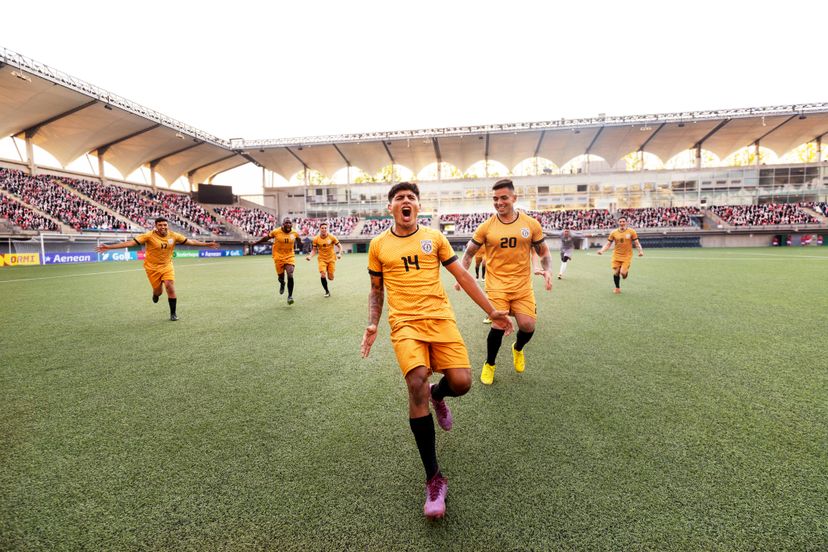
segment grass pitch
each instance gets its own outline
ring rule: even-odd
[[[437,430],[438,456],[449,481],[448,518],[433,524],[422,517],[424,475],[407,422],[406,390],[389,343],[385,309],[379,337],[369,360],[359,359],[358,349],[367,314],[368,279],[365,255],[349,255],[339,263],[330,299],[323,298],[315,263],[299,260],[294,306],[278,295],[272,262],[267,257],[176,261],[180,322],[169,322],[165,296],[156,306],[139,262],[0,269],[0,418],[0,550],[446,550],[588,549],[823,550],[828,548],[828,391],[825,331],[828,326],[828,248],[650,250],[635,260],[621,296],[613,295],[608,257],[579,253],[551,294],[536,281],[540,323],[527,353],[527,372],[514,374],[508,349],[514,338],[505,338],[492,387],[477,382],[485,354],[484,314],[462,293],[449,291],[474,367],[475,385],[467,396],[449,400],[456,422],[450,434]]]

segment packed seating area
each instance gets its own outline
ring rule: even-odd
[[[26,203],[33,206],[54,217],[78,231],[87,230],[124,231],[129,229],[127,224],[55,183],[53,176],[47,175],[29,176],[21,171],[0,168],[0,186]]]
[[[352,233],[359,220],[355,215],[348,217],[316,218],[306,218],[298,217],[294,219],[294,228],[302,235],[314,235],[318,234],[319,226],[324,222],[328,223],[328,231],[335,236],[347,236]]]
[[[526,213],[537,219],[541,224],[545,232],[559,232],[566,228],[576,231],[583,230],[606,229],[611,229],[617,227],[617,221],[607,209],[591,209],[589,210],[538,211],[529,211]]]
[[[231,207],[215,207],[213,210],[230,223],[249,235],[258,237],[266,234],[280,225],[277,217],[270,213],[256,208],[248,208],[237,206]]]
[[[695,227],[697,226],[692,217],[697,217],[702,215],[702,211],[696,207],[659,207],[655,208],[625,209],[619,210],[616,214],[616,218],[626,217],[628,225],[635,228],[656,228]]]
[[[59,231],[58,226],[51,220],[38,214],[10,197],[3,195],[0,198],[0,219],[7,219],[10,224],[18,227],[23,230],[46,231]]]
[[[800,208],[799,204],[780,204],[768,203],[760,205],[736,205],[714,206],[710,209],[729,225],[742,226],[790,225],[795,224],[819,224],[818,220]]]
[[[828,202],[809,202],[800,204],[804,207],[810,208],[823,216],[828,217]]]
[[[163,216],[178,230],[193,235],[202,234],[202,230],[183,217],[180,210],[174,207],[167,208],[154,196],[162,194],[166,195],[178,195],[161,192],[154,194],[148,191],[138,190],[112,184],[105,184],[88,180],[61,178],[60,181],[86,196],[126,218],[145,228],[152,228],[156,217]],[[187,200],[192,201],[188,196],[181,196]]]
[[[389,218],[384,218],[380,219],[371,219],[366,221],[360,233],[363,236],[368,236],[377,235],[391,227],[393,219]],[[421,226],[425,226],[430,227],[432,223],[431,221],[431,217],[418,217],[418,224]]]
[[[473,213],[471,214],[449,214],[441,215],[440,218],[441,224],[450,223],[455,223],[455,234],[472,234],[479,225],[492,215],[489,213]]]
[[[159,191],[154,193],[149,191],[140,192],[146,195],[153,200],[159,202],[166,211],[180,214],[188,220],[193,222],[210,231],[214,235],[221,236],[230,235],[219,221],[203,207],[187,195]]]

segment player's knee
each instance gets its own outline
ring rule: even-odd
[[[520,330],[527,333],[531,333],[535,331],[535,321],[528,322],[528,321],[523,323],[519,323],[518,326]]]
[[[466,394],[471,388],[472,380],[470,370],[454,370],[455,376],[450,379],[450,386],[453,392],[458,396]]]
[[[406,380],[410,401],[415,404],[425,404],[428,399],[429,388],[428,383],[428,373],[424,370],[415,369],[406,375]]]
[[[334,278],[334,274],[330,273],[327,276],[328,280],[333,280]]]

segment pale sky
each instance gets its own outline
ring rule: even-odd
[[[571,117],[638,114],[825,101],[828,89],[825,23],[828,19],[828,2],[627,1],[597,2],[421,0],[406,3],[384,1],[214,2],[201,1],[77,2],[34,0],[4,4],[1,45],[223,138],[266,138],[544,120]]]

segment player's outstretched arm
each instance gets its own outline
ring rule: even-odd
[[[133,239],[113,244],[101,244],[96,247],[96,251],[100,253],[108,250],[122,248],[126,248],[141,245]]]
[[[336,242],[335,246],[337,259],[341,259],[342,258],[343,248],[341,244]]]
[[[612,243],[612,241],[607,241],[607,243],[598,251],[597,252],[598,255],[602,255],[605,252],[611,247]]]
[[[268,242],[272,239],[270,235],[265,235],[258,240],[250,243],[251,247],[252,246]]]
[[[469,272],[456,262],[446,265],[447,270],[454,276],[457,281],[456,287],[461,287],[474,302],[483,309],[492,321],[494,328],[505,330],[505,335],[509,335],[513,330],[511,321],[508,312],[496,310]]]
[[[542,270],[541,274],[543,275],[545,283],[545,289],[550,292],[552,288],[552,261],[550,251],[544,240],[541,242],[533,245],[535,251],[539,259]]]
[[[643,248],[642,247],[639,240],[637,238],[634,242],[634,244],[636,247],[638,251],[638,255],[639,257],[644,256]]]
[[[369,292],[368,304],[368,324],[365,330],[361,346],[361,356],[366,359],[370,352],[372,346],[377,336],[378,323],[381,316],[384,299],[384,286],[382,276],[376,276],[371,274],[371,288]]]
[[[481,247],[472,240],[467,243],[463,257],[461,262],[463,270],[468,273],[472,261],[475,255],[480,248]],[[461,287],[459,280],[454,286],[455,290],[460,291]]]
[[[185,242],[189,245],[192,245],[198,247],[208,247],[214,249],[218,249],[219,245],[216,241],[210,242],[205,242],[193,239],[189,239]]]

